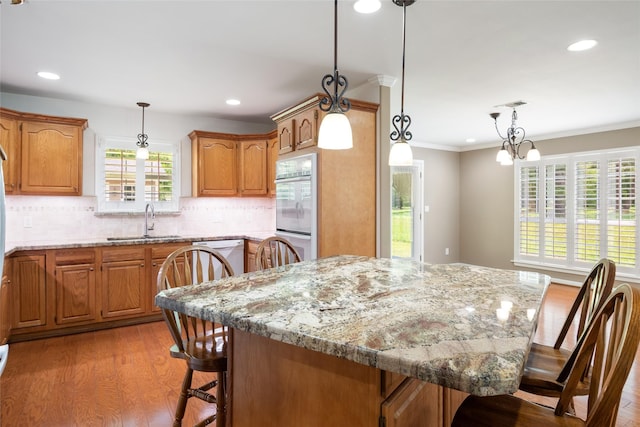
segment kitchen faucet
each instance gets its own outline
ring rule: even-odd
[[[147,203],[145,209],[145,224],[144,233],[143,237],[149,237],[149,232],[150,230],[154,230],[154,224],[153,222],[150,227],[148,224],[149,216],[149,210],[151,210],[151,219],[154,220],[155,218],[155,214],[154,207],[152,203]]]

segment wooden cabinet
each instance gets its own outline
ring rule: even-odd
[[[268,147],[266,138],[264,139],[253,139],[241,140],[238,142],[239,156],[239,191],[242,196],[259,196],[266,195],[268,190],[267,186],[268,170]]]
[[[152,313],[159,313],[161,312],[160,308],[155,305],[155,297],[157,293],[157,279],[159,271],[167,257],[175,250],[188,244],[184,243],[177,245],[170,244],[160,245],[154,245],[151,249],[151,271],[149,294],[151,296],[150,301],[150,307],[149,311]],[[177,261],[179,271],[184,273],[184,267],[182,259]]]
[[[4,150],[7,156],[7,160],[3,163],[3,170],[6,194],[12,194],[18,191],[18,178],[17,173],[20,162],[19,153],[19,144],[20,136],[18,128],[19,124],[19,114],[0,109],[0,144]]]
[[[192,131],[189,136],[192,142],[192,193],[194,197],[213,196],[221,196],[225,197],[240,196],[259,197],[269,195],[275,195],[275,185],[269,186],[271,174],[275,174],[275,161],[278,157],[269,153],[269,141],[275,140],[275,131],[268,134],[262,134],[240,135],[201,131]]]
[[[145,247],[131,246],[129,247],[102,249],[101,275],[102,295],[101,318],[110,319],[145,314],[148,298],[145,263]]]
[[[192,141],[192,165],[193,185],[192,189],[195,196],[234,196],[238,194],[237,185],[237,151],[235,137],[231,135],[219,134],[209,134],[195,131],[190,134]]]
[[[11,263],[9,260],[5,260],[3,271],[0,284],[0,345],[3,345],[7,343],[10,336],[11,328],[11,309],[12,305],[11,294],[11,288],[10,290],[11,282],[10,278],[11,276]]]
[[[13,305],[12,303],[13,316],[12,329],[26,328],[44,326],[47,324],[46,272],[46,260],[44,252],[35,252],[30,254],[19,255],[12,258],[12,286],[11,290]]]
[[[271,116],[278,126],[279,150],[280,158],[294,157],[299,154],[296,150],[304,149],[304,153],[317,152],[318,184],[318,221],[317,225],[318,237],[317,257],[325,257],[339,254],[349,254],[371,256],[376,256],[376,118],[378,105],[366,102],[350,99],[352,107],[346,114],[350,122],[353,136],[353,148],[346,150],[322,150],[317,147],[317,130],[325,112],[319,111],[318,103],[323,94],[316,94],[294,106]],[[294,142],[292,151],[283,143],[290,133],[289,128],[293,129]]]
[[[381,405],[381,416],[380,425],[387,427],[409,427],[436,426],[441,424],[442,420],[442,398],[443,388],[439,386],[421,381],[414,378],[406,378]]]
[[[279,150],[278,139],[274,130],[270,136],[268,140],[267,156],[268,160],[267,179],[267,194],[271,197],[276,197],[276,188],[275,184],[276,174],[276,162],[278,158]]]
[[[251,240],[245,240],[245,272],[251,272],[256,271],[256,255],[257,249],[259,242]]]
[[[318,105],[319,100],[319,96],[314,96],[292,107],[282,111],[270,117],[278,124],[277,130],[279,154],[286,154],[298,150],[317,146],[319,122],[325,113],[321,111]]]
[[[2,145],[9,157],[5,174],[5,188],[8,194],[39,195],[82,195],[82,160],[83,132],[87,125],[87,120],[81,119],[57,117],[17,112],[0,108],[0,133]]]
[[[96,321],[96,263],[94,249],[84,249],[80,250],[63,250],[55,251],[55,323],[59,325]]]

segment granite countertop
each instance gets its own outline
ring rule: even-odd
[[[73,238],[63,241],[42,239],[37,241],[23,242],[14,242],[8,241],[5,245],[5,255],[9,255],[14,252],[29,250],[38,250],[76,248],[103,246],[116,246],[148,244],[192,242],[228,240],[244,239],[251,240],[261,240],[274,235],[274,233],[264,232],[255,232],[248,235],[219,235],[213,236],[191,235],[183,235],[151,236],[147,238],[143,238],[142,236],[118,237],[113,240],[108,240],[111,238],[103,237]]]
[[[548,276],[537,273],[502,270],[463,264],[425,264],[411,261],[350,256],[336,256],[233,277],[218,281],[161,292],[156,298],[157,305],[276,340],[481,396],[516,392],[535,330],[539,309],[550,280]],[[504,302],[512,307],[504,311],[506,319],[501,321],[497,315]]]

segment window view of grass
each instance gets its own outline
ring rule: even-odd
[[[392,256],[397,257],[412,257],[412,226],[413,220],[411,208],[394,208],[392,211]]]
[[[391,256],[396,257],[411,258],[413,255],[412,247],[413,239],[413,216],[411,207],[412,205],[412,173],[403,168],[397,168],[393,169],[392,178],[392,241]]]

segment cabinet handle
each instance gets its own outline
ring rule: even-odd
[[[89,271],[94,271],[94,268],[90,268]]]
[[[141,266],[140,267],[144,268],[144,263],[143,263],[139,265]]]

